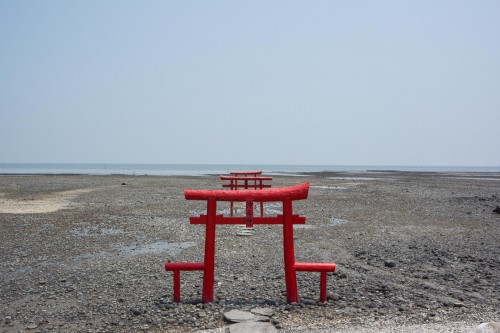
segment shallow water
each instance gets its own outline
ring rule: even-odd
[[[330,226],[336,226],[346,224],[350,222],[347,220],[335,218],[332,218],[329,223]]]
[[[349,189],[349,187],[343,186],[311,186],[311,188],[316,189],[334,190],[345,190]]]
[[[162,241],[152,243],[131,245],[121,244],[116,245],[109,251],[102,251],[83,254],[69,258],[68,261],[73,262],[84,262],[104,259],[117,256],[130,257],[147,254],[151,254],[164,253],[173,256],[178,255],[183,250],[195,246],[196,242],[192,241],[184,242],[176,242],[170,243]],[[41,265],[45,265],[54,264],[54,262],[49,260],[41,263]]]

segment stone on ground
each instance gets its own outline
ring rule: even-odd
[[[251,312],[255,314],[265,316],[270,317],[274,314],[274,310],[270,308],[253,308],[255,309],[251,309]]]
[[[243,322],[239,323],[229,326],[230,332],[231,333],[273,333],[277,332],[277,330],[271,323],[267,322],[260,322],[246,321],[248,322]]]
[[[249,312],[234,309],[224,313],[224,317],[226,321],[234,323],[239,323],[249,321],[251,321],[255,319],[255,315]]]

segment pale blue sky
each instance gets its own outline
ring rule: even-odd
[[[429,165],[500,166],[500,1],[421,0],[415,1],[57,1],[0,1],[0,162],[93,163],[163,163]]]

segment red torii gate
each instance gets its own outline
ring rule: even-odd
[[[293,201],[307,199],[309,183],[304,183],[293,187],[276,189],[231,191],[219,190],[185,190],[185,199],[190,200],[200,200],[207,201],[207,214],[189,218],[191,224],[205,224],[206,230],[204,262],[200,263],[187,262],[165,263],[165,270],[174,272],[174,302],[180,302],[180,271],[187,271],[200,270],[204,271],[202,297],[202,302],[213,302],[214,296],[215,243],[216,224],[245,224],[249,226],[256,224],[283,224],[283,231],[284,261],[287,302],[298,302],[296,271],[307,271],[320,272],[320,301],[324,303],[327,299],[327,287],[326,273],[335,271],[336,263],[300,263],[295,261],[293,233],[293,224],[304,224],[306,218],[293,213]],[[228,217],[221,215],[217,215],[217,201],[233,201],[246,202],[247,211],[245,217]],[[271,217],[253,217],[253,203],[255,202],[282,202],[283,214]]]

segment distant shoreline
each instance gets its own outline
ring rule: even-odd
[[[282,177],[303,176],[321,176],[326,177],[343,176],[365,174],[377,174],[381,176],[398,175],[419,175],[438,176],[461,177],[467,176],[475,178],[478,177],[485,177],[494,180],[500,180],[500,171],[438,171],[412,171],[390,170],[369,170],[365,171],[324,171],[302,172],[289,172],[263,173],[275,177],[284,176]],[[0,176],[24,177],[31,176],[41,176],[56,177],[60,176],[67,177],[79,177],[83,176],[96,177],[203,177],[218,176],[223,173],[189,174],[137,174],[115,173],[34,173],[0,173]]]
[[[354,165],[259,165],[255,164],[241,165],[234,165],[222,164],[218,165],[204,164],[76,164],[18,163],[0,163],[0,175],[121,175],[178,176],[201,176],[219,174],[226,174],[231,171],[252,170],[262,170],[264,174],[275,175],[309,174],[316,173],[336,173],[340,172],[351,173],[402,173],[407,172],[430,173],[500,173],[500,166],[428,166]]]

